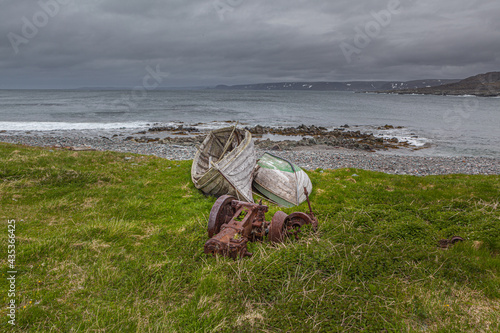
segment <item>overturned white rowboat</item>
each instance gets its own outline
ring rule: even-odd
[[[251,133],[245,130],[239,129],[234,126],[211,131],[199,148],[194,158],[191,171],[192,180],[195,186],[206,194],[212,195],[218,197],[222,195],[231,195],[242,201],[253,202],[252,188],[253,172],[256,161],[255,151]]]
[[[312,193],[312,184],[309,177],[301,168],[287,160],[269,153],[265,153],[257,162],[254,174],[254,180],[253,185],[258,192],[271,201],[283,207],[291,207],[299,205],[307,199],[304,189],[305,187],[308,193]]]

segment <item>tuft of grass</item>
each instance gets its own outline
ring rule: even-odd
[[[311,199],[315,213],[320,222],[317,234],[306,228],[298,241],[288,240],[282,244],[254,243],[248,245],[253,257],[235,261],[222,257],[209,257],[203,253],[209,212],[216,199],[201,194],[190,182],[190,161],[170,161],[150,156],[105,152],[74,152],[0,144],[0,207],[1,243],[7,251],[7,220],[16,219],[16,327],[8,325],[5,306],[0,309],[0,329],[21,332],[262,332],[475,332],[500,331],[500,211],[500,177],[455,175],[422,177],[393,175],[352,169],[309,171],[314,188]],[[3,277],[0,281],[2,303],[7,304],[7,257],[5,253],[0,259]],[[466,240],[448,249],[437,248],[437,240],[460,235]],[[280,208],[268,203],[267,221]],[[307,211],[306,203],[284,212]]]

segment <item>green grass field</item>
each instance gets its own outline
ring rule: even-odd
[[[150,156],[104,152],[73,152],[0,144],[0,246],[2,274],[0,331],[29,332],[461,332],[500,332],[500,176],[473,176],[459,175],[422,177],[394,175],[351,169],[309,171],[314,188],[311,201],[320,223],[318,232],[305,231],[300,240],[274,246],[267,243],[251,244],[248,249],[255,256],[237,261],[220,257],[208,257],[203,253],[208,217],[215,198],[203,196],[190,181],[190,161],[170,161]],[[8,220],[16,219],[16,326],[9,325],[8,310]],[[438,239],[460,235],[466,240],[448,249],[437,248]],[[284,212],[307,211],[307,203]],[[269,204],[268,221],[279,208]]]

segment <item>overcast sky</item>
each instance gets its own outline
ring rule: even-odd
[[[500,71],[500,0],[490,0],[380,0],[122,0],[0,0],[0,88],[70,88],[88,86],[108,86],[131,87],[146,84],[152,87],[159,83],[163,86],[194,86],[289,81],[406,80],[432,78],[461,78],[490,71]]]

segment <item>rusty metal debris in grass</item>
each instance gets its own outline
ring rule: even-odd
[[[454,244],[458,242],[462,242],[465,240],[461,237],[459,236],[455,236],[448,239],[443,239],[439,240],[438,245],[439,247],[443,248],[447,248]]]
[[[218,198],[212,208],[209,216],[208,231],[209,240],[205,243],[204,252],[208,254],[228,256],[234,259],[253,256],[247,251],[247,242],[262,241],[266,238],[273,243],[279,243],[284,241],[287,237],[294,236],[297,240],[302,226],[311,224],[314,231],[317,229],[318,222],[312,211],[308,196],[307,188],[303,188],[311,211],[308,213],[296,212],[289,215],[281,211],[276,212],[270,222],[265,220],[265,214],[268,210],[268,206],[262,205],[262,201],[258,204],[240,201],[234,197],[229,195],[225,195]]]

